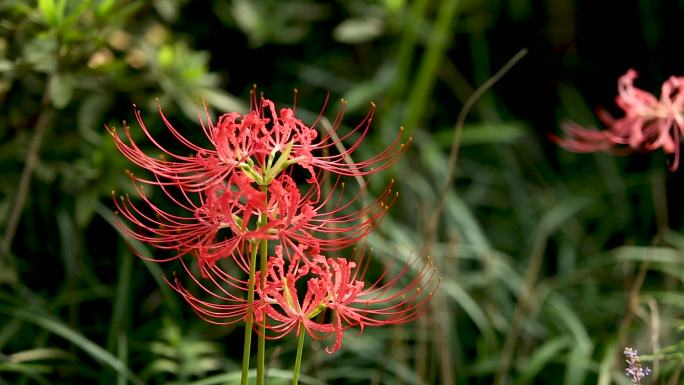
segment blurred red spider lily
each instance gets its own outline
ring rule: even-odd
[[[604,123],[609,126],[607,130],[601,131],[584,128],[574,123],[566,124],[563,128],[566,134],[565,138],[551,137],[554,141],[568,150],[576,152],[615,151],[614,146],[619,145],[626,145],[625,151],[653,151],[661,147],[666,154],[674,154],[674,158],[670,168],[673,172],[678,168],[680,155],[680,135],[684,134],[684,77],[671,77],[662,84],[660,99],[649,93],[633,86],[634,80],[637,76],[637,71],[630,69],[618,79],[618,95],[615,102],[625,113],[624,117],[616,119],[604,111],[600,112],[599,116]]]

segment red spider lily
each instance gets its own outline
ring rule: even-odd
[[[397,198],[392,181],[374,201],[365,204],[366,187],[363,181],[355,194],[348,194],[342,176],[363,177],[385,169],[396,162],[408,146],[399,142],[401,132],[385,150],[366,160],[355,162],[350,159],[368,132],[374,111],[374,105],[364,120],[347,134],[338,135],[344,108],[324,135],[316,131],[321,115],[309,127],[295,116],[295,109],[284,108],[277,111],[273,102],[262,97],[258,103],[253,90],[250,111],[244,115],[233,113],[224,114],[213,124],[205,106],[206,122],[200,119],[203,131],[210,143],[209,149],[196,145],[174,128],[159,109],[163,121],[176,140],[194,155],[186,156],[170,151],[153,138],[136,109],[136,117],[145,135],[165,156],[159,159],[149,156],[136,145],[127,126],[125,140],[113,129],[109,129],[117,147],[127,158],[153,175],[147,180],[129,173],[141,201],[136,203],[127,196],[115,200],[123,231],[132,238],[173,253],[169,258],[154,260],[159,263],[177,259],[198,292],[191,292],[178,277],[169,283],[203,319],[213,323],[230,324],[245,320],[249,326],[253,315],[262,333],[271,338],[279,338],[293,331],[305,332],[318,339],[334,334],[335,341],[329,352],[340,349],[345,329],[408,322],[424,311],[435,284],[434,268],[427,262],[407,286],[398,287],[400,281],[415,264],[407,265],[391,278],[388,269],[371,285],[364,283],[369,261],[362,252],[358,261],[324,257],[320,254],[340,251],[361,242],[382,219]],[[153,201],[143,187],[156,186],[174,209],[168,210]],[[296,167],[308,174],[310,187],[304,190],[295,184]],[[188,266],[185,255],[195,257],[199,274]],[[268,245],[274,247],[275,255],[267,259]],[[262,252],[260,265],[254,262],[258,249]],[[343,143],[353,138],[353,143],[346,149]],[[328,190],[320,188],[329,177]]]
[[[437,283],[435,279],[435,270],[429,262],[425,264],[415,278],[404,287],[397,287],[401,279],[410,269],[412,265],[406,265],[394,277],[387,269],[373,284],[367,285],[364,280],[368,267],[368,261],[363,254],[358,263],[344,258],[328,258],[318,255],[309,260],[291,259],[287,261],[280,255],[270,258],[267,268],[267,280],[257,288],[261,304],[257,313],[257,320],[265,324],[266,329],[273,333],[269,338],[281,338],[294,330],[297,334],[304,331],[317,340],[331,334],[335,335],[335,343],[325,350],[331,353],[341,348],[344,330],[357,326],[362,332],[365,327],[406,323],[414,319],[424,311]],[[297,290],[297,282],[306,283],[306,292],[300,301]]]
[[[364,119],[352,130],[342,135],[337,134],[343,118],[346,102],[342,101],[341,107],[329,130],[317,140],[318,134],[316,127],[322,117],[322,112],[309,128],[298,119],[294,118],[294,110],[283,107],[277,115],[274,103],[267,99],[261,99],[261,115],[265,116],[264,111],[269,111],[273,120],[274,132],[280,135],[264,135],[269,144],[266,148],[271,148],[275,151],[285,147],[287,143],[293,143],[289,162],[300,166],[308,170],[311,174],[310,183],[315,182],[316,174],[313,169],[325,170],[337,175],[354,176],[363,176],[376,173],[389,167],[398,161],[410,142],[401,143],[401,130],[394,139],[392,143],[381,152],[369,159],[358,162],[353,162],[352,157],[368,133],[375,109],[375,105],[371,103],[371,109]],[[358,134],[351,146],[345,147],[344,141],[353,137]],[[323,112],[327,104],[327,98],[322,109]],[[324,154],[339,152],[333,156]]]
[[[262,190],[256,188],[255,184],[249,177],[236,172],[222,185],[216,184],[202,192],[189,193],[182,189],[160,184],[161,189],[177,208],[186,211],[185,215],[173,214],[161,209],[149,199],[141,185],[134,183],[146,209],[141,208],[126,196],[115,202],[121,217],[134,225],[134,229],[122,225],[124,232],[131,237],[160,249],[171,250],[177,254],[172,259],[193,253],[202,263],[214,264],[218,259],[232,257],[245,271],[249,271],[244,251],[245,242],[260,240],[279,240],[288,252],[298,250],[298,245],[305,245],[308,250],[324,251],[339,250],[354,245],[368,235],[374,226],[378,225],[397,196],[392,190],[392,182],[373,203],[354,211],[353,206],[362,198],[365,187],[347,201],[342,201],[344,185],[336,182],[325,197],[321,197],[317,189],[310,189],[302,195],[293,179],[288,174],[282,174]]]
[[[267,275],[263,283],[258,285],[257,291],[259,298],[260,307],[255,313],[257,322],[267,325],[270,331],[276,333],[269,338],[280,338],[288,334],[295,329],[299,332],[300,324],[308,334],[320,338],[334,331],[332,324],[320,323],[312,319],[324,309],[322,305],[326,298],[327,292],[318,289],[312,279],[307,282],[308,287],[301,301],[296,285],[300,278],[308,275],[310,269],[308,264],[301,258],[299,253],[295,254],[296,258],[290,258],[287,263],[282,254],[282,249],[278,247],[276,251],[276,256],[269,258],[266,268]]]
[[[297,249],[297,245],[308,245],[307,250],[335,251],[353,246],[363,239],[379,224],[389,208],[394,204],[398,194],[392,192],[393,182],[388,185],[375,201],[358,209],[354,209],[355,204],[364,197],[365,186],[361,187],[358,193],[347,200],[343,200],[345,186],[337,180],[325,197],[321,197],[310,189],[305,194],[301,194],[297,185],[288,175],[282,174],[268,186],[269,203],[266,214],[267,219],[264,231],[274,235],[287,249]]]
[[[199,264],[201,279],[181,260],[182,265],[192,284],[198,288],[198,295],[188,290],[178,277],[174,277],[173,282],[166,282],[182,295],[196,313],[207,322],[220,325],[228,325],[244,320],[251,310],[244,296],[248,289],[248,281],[237,278],[217,264]],[[278,245],[275,249],[276,257],[270,258],[268,262],[268,273],[271,279],[266,281],[270,292],[288,290],[294,294],[293,298],[297,297],[296,287],[290,285],[273,287],[287,281],[284,277],[291,275],[298,270],[297,274],[306,274],[309,265],[294,263],[288,263],[288,272],[284,272],[285,265],[282,246]],[[263,315],[263,309],[272,300],[265,298],[257,298],[251,308],[253,312],[259,315]],[[314,329],[327,333],[332,331],[332,327],[312,325]],[[302,256],[306,247],[302,245],[299,252],[292,254],[296,256]],[[297,258],[298,262],[305,259]],[[290,280],[293,285],[295,280]],[[303,304],[304,309],[308,308]]]
[[[158,159],[147,155],[136,143],[132,137],[129,126],[125,125],[125,142],[119,135],[117,129],[107,127],[119,151],[138,166],[151,172],[156,180],[137,179],[150,184],[164,184],[181,186],[185,191],[199,191],[223,180],[250,155],[252,146],[250,132],[255,121],[253,114],[248,114],[242,121],[239,128],[235,127],[235,121],[240,115],[236,113],[226,114],[220,117],[218,123],[215,127],[209,119],[208,127],[202,124],[202,129],[215,149],[206,149],[192,142],[181,134],[167,119],[159,106],[159,113],[167,128],[178,141],[190,150],[193,155],[187,156],[180,155],[169,150],[155,139],[147,128],[138,109],[134,108],[135,115],[139,125],[146,136],[162,153],[162,157]],[[225,143],[231,141],[232,148]],[[207,116],[209,111],[205,109]]]
[[[244,250],[245,245],[248,241],[262,238],[263,230],[248,227],[254,215],[264,211],[265,193],[251,187],[249,180],[244,175],[236,173],[223,185],[214,185],[203,193],[188,194],[184,189],[160,184],[160,188],[174,206],[185,211],[185,215],[171,213],[161,208],[149,199],[141,184],[133,183],[143,203],[137,205],[127,196],[114,199],[119,217],[133,224],[133,229],[122,222],[120,227],[129,237],[146,243],[163,250],[172,250],[175,254],[170,258],[153,260],[157,262],[163,262],[179,258],[188,254],[195,254],[202,263],[214,264],[216,260],[232,256],[245,271],[249,271]]]
[[[396,274],[390,277],[390,269],[385,270],[371,285],[364,282],[368,269],[369,259],[362,254],[358,261],[350,261],[344,258],[326,258],[320,255],[308,258],[300,257],[303,253],[296,253],[290,258],[285,258],[281,247],[277,245],[275,255],[268,259],[265,281],[257,284],[255,300],[251,308],[242,297],[246,289],[246,282],[235,279],[216,265],[205,265],[202,272],[203,280],[196,278],[191,270],[184,264],[185,270],[199,289],[199,294],[193,294],[176,278],[171,286],[180,293],[200,317],[213,324],[226,325],[244,320],[251,310],[255,316],[256,322],[265,326],[268,339],[279,339],[293,332],[298,333],[305,332],[318,341],[330,335],[336,336],[333,345],[325,348],[329,354],[341,349],[344,332],[351,328],[359,328],[362,333],[365,327],[398,324],[410,322],[427,310],[428,302],[437,286],[436,271],[429,260],[422,266],[413,280],[399,288],[400,281],[417,263],[406,265]]]
[[[195,144],[178,131],[167,119],[159,107],[159,113],[167,128],[177,140],[193,154],[189,156],[181,155],[168,149],[155,140],[146,126],[139,111],[135,109],[136,118],[144,134],[163,153],[163,158],[159,159],[147,155],[133,140],[129,126],[125,127],[125,141],[114,128],[108,128],[118,149],[135,164],[149,171],[154,175],[154,179],[137,179],[142,183],[176,185],[190,192],[201,191],[224,180],[238,168],[260,184],[265,186],[286,167],[296,164],[311,172],[309,182],[317,185],[318,171],[328,171],[338,175],[363,176],[378,172],[394,164],[406,149],[408,145],[400,143],[401,131],[385,150],[367,160],[354,162],[350,159],[368,132],[374,111],[374,104],[367,116],[354,129],[343,135],[337,135],[342,120],[344,108],[340,109],[330,130],[323,135],[318,134],[316,126],[322,118],[321,114],[310,127],[295,117],[295,109],[284,108],[277,112],[273,102],[263,98],[257,103],[254,90],[252,96],[252,111],[244,115],[229,113],[221,116],[215,126],[205,105],[205,121],[200,117],[201,128],[211,145],[207,148]],[[342,144],[351,138],[355,135],[354,143],[347,147]]]
[[[680,134],[684,134],[684,120],[682,116],[684,112],[684,77],[671,77],[662,84],[660,99],[649,93],[633,86],[634,80],[637,76],[637,72],[631,69],[618,79],[618,95],[615,102],[625,113],[624,117],[616,119],[603,111],[599,116],[609,127],[606,131],[587,129],[573,123],[565,125],[566,138],[552,137],[556,142],[568,150],[576,152],[591,152],[612,150],[615,145],[627,145],[627,151],[639,150],[651,151],[661,147],[666,154],[674,154],[674,159],[669,168],[674,171],[678,168]]]

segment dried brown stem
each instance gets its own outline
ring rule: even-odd
[[[43,139],[52,120],[53,111],[48,106],[48,99],[44,98],[42,105],[42,110],[36,122],[26,157],[25,163],[19,183],[16,196],[7,223],[0,250],[0,262],[8,254],[17,229],[18,225],[28,194],[32,176],[39,159],[38,155]]]
[[[446,176],[439,195],[437,204],[432,212],[432,215],[429,221],[427,231],[427,239],[422,251],[421,255],[429,254],[433,244],[436,240],[436,232],[440,217],[444,207],[447,194],[452,184],[457,163],[463,127],[466,118],[475,103],[482,95],[505,75],[520,60],[528,53],[527,49],[522,49],[517,53],[498,71],[478,88],[474,92],[465,103],[458,116],[454,128],[454,135],[447,164]]]

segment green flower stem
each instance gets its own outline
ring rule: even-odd
[[[299,330],[299,334],[298,341],[296,358],[295,363],[293,374],[292,385],[298,385],[299,374],[301,366],[301,362],[303,351],[304,341],[306,333],[302,326],[300,324]]]
[[[257,358],[257,385],[265,385],[265,319],[262,322],[259,326]],[[264,285],[266,276],[266,272],[268,249],[268,241],[264,239],[260,242],[261,248],[261,252],[260,265],[261,269],[260,274],[260,279],[261,285]]]
[[[245,332],[243,350],[242,370],[241,385],[247,385],[249,374],[249,363],[251,346],[251,342],[253,318],[253,313],[252,308],[254,301],[255,278],[256,272],[256,257],[258,248],[256,244],[252,243],[252,248],[250,256],[250,271],[248,285],[248,311],[245,323]]]
[[[259,327],[257,353],[257,385],[264,385],[265,383],[265,316]],[[268,240],[264,239],[260,241],[260,283],[262,287],[265,283],[267,266],[268,248]],[[261,227],[267,224],[267,215],[262,215],[257,226]],[[268,205],[268,185],[262,185],[260,190],[266,194],[266,205]]]

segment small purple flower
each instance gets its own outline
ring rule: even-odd
[[[650,368],[647,367],[643,368],[640,361],[637,350],[629,347],[624,348],[624,354],[626,358],[627,367],[625,371],[628,377],[630,378],[634,385],[641,385],[641,379],[649,375],[651,372]]]

